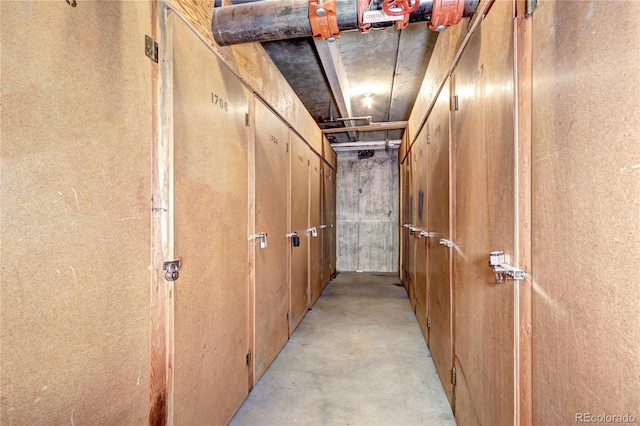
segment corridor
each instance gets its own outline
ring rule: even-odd
[[[454,418],[405,291],[394,273],[341,273],[327,287],[318,301],[308,313],[277,358],[259,381],[231,421],[230,425],[347,425],[455,425]]]

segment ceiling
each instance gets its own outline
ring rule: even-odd
[[[353,120],[346,123],[337,119],[348,117],[371,117],[372,122],[390,122],[407,120],[420,88],[438,34],[429,30],[425,22],[409,24],[403,31],[392,27],[377,29],[363,35],[356,30],[344,32],[334,43],[323,40],[315,40],[311,37],[263,42],[264,48],[308,110],[322,129],[349,126],[359,126],[367,124],[367,120]],[[402,138],[402,130],[387,130],[383,131],[355,131],[326,134],[332,144],[350,142],[393,141]],[[371,107],[365,105],[368,97]]]

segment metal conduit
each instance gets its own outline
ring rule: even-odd
[[[308,0],[236,0],[239,4],[214,8],[211,27],[215,41],[222,46],[252,42],[260,42],[302,37],[312,37],[312,32],[308,14]],[[358,26],[357,0],[337,0],[337,7],[338,25],[341,31],[357,30]],[[410,16],[409,23],[424,22],[431,20],[433,0],[421,0],[418,8]],[[463,17],[472,16],[481,0],[465,0],[465,7]],[[381,28],[394,25],[394,22],[382,22],[373,24],[372,28]],[[371,10],[381,10],[382,1],[373,0],[371,4]]]

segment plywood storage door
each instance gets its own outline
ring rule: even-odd
[[[457,386],[455,390],[455,414],[459,424],[505,425],[513,423],[514,413],[514,284],[510,278],[502,284],[497,284],[494,274],[488,266],[489,252],[499,250],[505,251],[507,264],[513,261],[515,216],[514,207],[514,121],[512,7],[511,2],[496,2],[476,33],[472,36],[455,72],[455,94],[458,98],[459,110],[454,113],[453,132],[456,159],[455,284],[455,365],[457,373]]]
[[[410,258],[411,251],[409,246],[412,241],[412,237],[408,228],[403,225],[410,225],[412,219],[411,214],[411,204],[413,199],[410,192],[409,157],[407,156],[402,164],[401,168],[403,177],[403,185],[401,189],[403,192],[403,216],[401,234],[402,232],[403,256],[403,261],[402,280],[406,291],[409,292],[409,284],[410,280],[409,269],[411,263]]]
[[[0,3],[2,75],[1,232],[1,375],[2,397],[0,424],[145,424],[149,409],[149,296],[151,156],[151,62],[145,57],[140,44],[152,28],[149,2],[79,2],[75,9],[63,2],[4,2]]]
[[[429,239],[421,235],[422,230],[428,232],[427,199],[427,135],[426,131],[422,131],[419,135],[412,149],[415,154],[416,163],[415,174],[414,174],[416,213],[414,225],[419,228],[413,236],[415,252],[414,277],[415,275],[414,285],[415,311],[417,320],[426,342],[428,342],[429,337],[429,333],[427,325],[428,307],[427,302],[428,286],[427,279],[427,245]]]
[[[428,296],[429,314],[431,325],[429,329],[429,348],[441,381],[450,402],[453,405],[453,390],[451,380],[452,358],[452,347],[451,288],[450,284],[451,272],[450,258],[452,249],[440,244],[440,239],[451,240],[449,208],[449,86],[446,84],[439,96],[430,116],[427,127],[430,137],[427,162],[429,203],[426,207],[430,233],[434,236],[428,239],[428,274],[429,292]]]
[[[175,385],[175,408],[174,423],[179,424],[223,424],[227,422],[248,393],[248,370],[246,355],[249,347],[248,334],[248,166],[247,156],[248,128],[245,123],[250,94],[242,84],[182,21],[174,17],[174,97],[175,253],[183,261],[179,279],[175,285],[175,360],[173,368]]]
[[[321,161],[319,156],[310,151],[309,200],[309,224],[310,228],[316,228],[315,237],[313,233],[310,236],[309,258],[310,306],[314,304],[320,295],[323,289],[322,280],[322,242],[320,226],[321,222],[321,180],[323,176],[320,173]]]
[[[333,206],[331,196],[331,188],[332,184],[330,180],[331,175],[329,166],[327,163],[323,163],[323,183],[322,187],[323,199],[322,207],[323,211],[323,222],[324,228],[322,229],[323,253],[323,267],[322,265],[323,289],[330,282],[331,276],[331,242],[332,240],[331,235],[332,229],[330,224]]]
[[[585,420],[585,414],[617,416],[603,422],[626,423],[630,415],[640,420],[640,282],[638,271],[640,264],[640,32],[638,25],[640,2],[544,2],[535,12],[533,42],[533,74],[532,239],[533,401],[533,424],[571,424]],[[615,22],[615,31],[608,29],[609,22]]]
[[[287,147],[289,141],[288,126],[275,116],[273,112],[261,102],[256,99],[255,116],[255,133],[256,137],[255,160],[256,164],[255,177],[255,220],[256,232],[265,232],[267,236],[267,248],[261,248],[260,241],[255,242],[255,344],[254,351],[255,367],[254,382],[259,379],[287,341],[288,337],[288,320],[287,315],[289,299],[288,278],[288,250],[289,242],[287,237],[288,191],[287,187],[289,160],[289,155]]]
[[[331,168],[330,172],[331,192],[330,196],[331,202],[331,207],[330,211],[331,219],[330,227],[331,231],[330,252],[330,259],[331,273],[332,275],[336,273],[337,256],[337,238],[336,234],[337,230],[336,212],[337,200],[336,201],[337,193],[337,174],[335,170]],[[337,156],[334,155],[334,163],[337,167]]]
[[[416,161],[417,155],[414,147],[408,152],[409,182],[409,208],[410,226],[415,228],[417,219],[417,192],[416,188],[417,186]],[[416,286],[415,273],[415,265],[416,241],[415,232],[409,229],[408,238],[408,268],[407,266],[409,287],[408,293],[410,302],[414,313],[416,309],[416,303],[415,290]]]
[[[310,149],[299,136],[291,132],[291,160],[290,173],[291,221],[290,232],[297,232],[299,239],[299,247],[294,247],[290,240],[291,259],[290,276],[291,308],[291,320],[290,333],[294,331],[308,310],[309,297],[308,266],[309,235],[307,231],[309,214],[309,161]]]
[[[404,259],[404,238],[403,231],[404,227],[401,226],[405,223],[405,194],[403,190],[404,186],[404,164],[402,163],[398,165],[399,201],[399,222],[400,228],[398,232],[399,260],[398,268],[400,280],[403,281]],[[401,155],[400,151],[397,155]]]

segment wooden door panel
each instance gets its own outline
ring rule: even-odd
[[[533,47],[532,212],[532,277],[533,377],[533,424],[573,424],[579,421],[575,414],[592,413],[592,419],[605,414],[610,416],[630,414],[640,419],[640,308],[640,283],[638,276],[640,245],[640,101],[640,31],[637,18],[640,13],[640,3],[633,1],[609,2],[558,2],[542,2],[534,17]],[[610,22],[615,22],[614,31],[608,30]]]
[[[248,202],[247,198],[248,170],[247,151],[248,133],[245,121],[250,94],[237,78],[181,20],[174,17],[174,99],[175,253],[183,261],[179,279],[175,285],[175,361],[173,366],[175,387],[175,424],[221,424],[227,422],[248,393],[249,370],[245,360],[248,349]]]
[[[309,160],[310,150],[301,138],[290,131],[291,144],[290,173],[291,223],[290,232],[297,232],[300,243],[298,247],[294,247],[290,239],[291,261],[290,277],[291,307],[291,322],[290,333],[294,331],[308,310],[309,297],[308,268],[309,232],[307,232],[309,212]]]
[[[401,277],[406,291],[409,293],[409,284],[410,282],[409,273],[411,261],[410,260],[410,247],[409,247],[411,239],[410,233],[408,228],[404,226],[411,223],[411,217],[412,199],[410,191],[409,160],[407,156],[403,164],[403,172],[404,180],[402,189],[404,194],[403,197],[403,219],[401,232],[403,237],[403,268]]]
[[[417,197],[417,181],[416,164],[417,154],[413,149],[408,153],[409,177],[409,222],[412,228],[416,226],[417,216],[417,206],[418,202]],[[416,282],[415,275],[416,253],[416,241],[417,239],[414,231],[408,230],[408,245],[409,249],[408,258],[409,260],[408,265],[409,297],[414,313],[416,309]]]
[[[288,178],[289,156],[287,147],[290,129],[270,109],[261,102],[256,99],[255,116],[256,157],[255,186],[255,213],[256,233],[267,233],[267,247],[261,250],[259,241],[255,245],[255,344],[254,348],[255,358],[254,383],[259,379],[288,340],[288,321],[287,317],[289,293],[287,264],[288,260],[287,216],[288,204],[287,182]]]
[[[480,424],[511,424],[514,416],[514,283],[510,280],[498,285],[488,264],[489,252],[502,249],[507,255],[507,263],[514,257],[515,204],[513,159],[514,155],[513,29],[512,2],[496,2],[480,27],[471,38],[455,72],[455,93],[458,97],[459,110],[455,113],[453,125],[456,161],[455,280],[455,351],[458,382],[466,382],[456,388],[456,416],[460,419],[476,418]]]
[[[322,234],[322,288],[325,288],[331,279],[331,269],[329,268],[331,252],[331,227],[329,226],[331,219],[331,184],[329,180],[329,166],[323,162],[322,165],[322,223],[325,227],[320,230]]]
[[[332,217],[332,213],[331,213],[333,206],[331,196],[330,168],[327,163],[323,163],[323,184],[322,188],[323,196],[323,224],[325,227],[321,230],[322,234],[323,248],[323,266],[322,270],[323,280],[323,289],[327,286],[331,278],[331,249],[332,237],[331,235],[332,229],[330,225]]]
[[[337,199],[336,201],[337,193],[337,175],[335,170],[330,169],[330,198],[331,202],[330,213],[331,220],[330,225],[330,271],[332,275],[336,273],[337,253],[337,239],[336,235],[337,229],[336,213]],[[336,165],[338,160],[334,160]]]
[[[449,189],[449,87],[447,83],[439,96],[428,122],[427,127],[430,137],[427,166],[429,203],[427,207],[429,230],[432,235],[429,239],[428,261],[429,303],[429,317],[431,321],[429,332],[429,348],[435,365],[449,401],[453,406],[453,389],[451,379],[452,360],[451,275],[450,255],[451,249],[438,243],[441,238],[451,240],[450,228]]]
[[[309,243],[309,284],[310,282],[309,295],[310,299],[309,306],[312,306],[318,299],[322,291],[322,255],[321,218],[321,180],[323,176],[320,174],[321,160],[315,153],[310,152],[309,181],[309,227],[316,230],[315,236],[311,233]]]
[[[142,55],[140,43],[146,33],[151,34],[152,11],[148,2],[86,2],[73,9],[64,2],[4,2],[0,2],[2,75],[1,142],[1,298],[1,390],[0,424],[144,424],[149,414],[150,219],[152,107],[151,94],[153,64]]]
[[[417,320],[425,340],[428,344],[429,338],[429,331],[427,326],[428,306],[427,255],[427,250],[428,238],[426,238],[420,233],[429,231],[427,212],[427,202],[428,198],[427,187],[427,134],[423,131],[416,140],[411,150],[415,154],[414,195],[415,209],[414,226],[418,229],[414,235],[415,258],[414,269],[414,285],[415,311]]]

